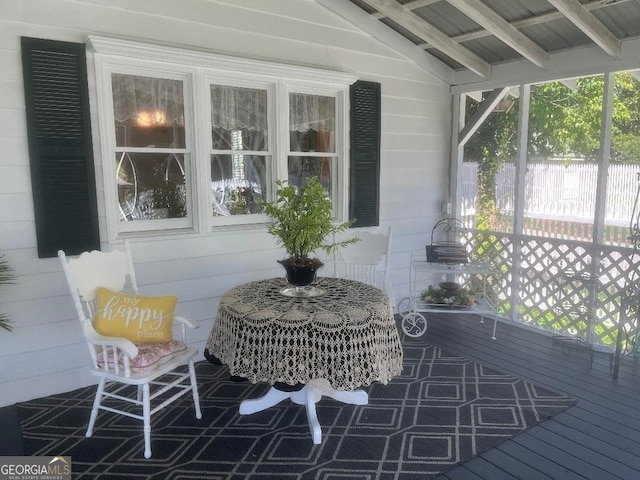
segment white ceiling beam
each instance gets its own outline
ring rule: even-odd
[[[509,92],[510,87],[495,88],[480,105],[474,115],[464,126],[458,135],[458,146],[463,147],[492,112],[499,103]]]
[[[417,46],[412,42],[374,18],[359,7],[352,3],[344,0],[315,0],[320,4],[348,22],[416,64],[421,68],[449,84],[453,82],[454,70],[439,59]]]
[[[484,91],[507,85],[532,84],[597,75],[610,71],[617,72],[637,70],[640,50],[640,37],[622,41],[622,59],[614,59],[593,43],[582,48],[564,50],[550,55],[550,66],[548,70],[540,69],[527,60],[521,59],[492,66],[492,77],[488,79],[478,79],[477,75],[467,70],[461,70],[455,73],[451,89],[453,95],[470,91]]]
[[[447,0],[448,3],[473,20],[517,52],[540,68],[548,68],[549,56],[547,52],[537,44],[531,40],[494,11],[484,4],[475,0]]]
[[[436,3],[441,0],[413,0],[403,5],[406,9],[412,10],[416,9]],[[385,15],[379,12],[375,12],[372,16],[377,19],[385,18]]]
[[[491,66],[478,56],[453,40],[445,34],[428,23],[408,9],[401,5],[395,0],[365,0],[363,1],[390,19],[420,38],[428,42],[444,53],[478,75],[484,78],[489,77],[491,72]]]
[[[614,58],[620,58],[621,54],[621,44],[620,40],[577,0],[548,0],[551,4],[581,30],[609,55]]]
[[[548,13],[543,14],[514,21],[509,24],[518,29],[542,24],[561,19],[566,18],[563,14],[555,10]],[[489,36],[491,33],[484,29],[480,29],[471,32],[450,37],[455,41],[460,43]],[[593,0],[582,5],[588,10],[592,11],[606,8],[614,4],[618,5],[632,0],[617,0],[613,3],[612,0]],[[434,48],[427,43],[418,45],[426,49]]]

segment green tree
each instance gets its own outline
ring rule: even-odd
[[[465,147],[465,158],[469,161],[474,161],[478,163],[478,186],[476,212],[476,229],[491,229],[496,225],[497,209],[497,204],[495,196],[496,176],[501,166],[507,161],[514,158],[517,132],[517,115],[518,107],[516,103],[508,112],[493,112],[467,143]],[[467,112],[467,121],[473,116],[481,104],[473,102],[468,105]]]
[[[531,90],[528,141],[528,158],[546,159],[552,157],[579,158],[589,161],[597,161],[599,149],[603,107],[604,75],[577,79],[577,89],[573,90],[558,81],[532,86]],[[502,165],[516,157],[518,103],[506,112],[492,112],[483,124],[465,146],[465,160],[478,162],[478,203],[476,207],[477,229],[495,228],[497,215],[495,193],[496,175]],[[629,72],[615,74],[611,162],[640,164],[640,84]],[[479,108],[480,103],[469,101],[466,116],[468,121]]]
[[[615,96],[614,105],[611,162],[640,164],[640,84],[630,72],[615,74]]]

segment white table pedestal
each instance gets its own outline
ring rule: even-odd
[[[293,402],[300,405],[305,405],[307,413],[307,417],[314,444],[321,444],[321,428],[317,417],[315,404],[325,395],[343,403],[358,405],[366,405],[368,402],[368,395],[364,390],[345,391],[335,390],[330,386],[328,381],[323,379],[312,380],[299,391],[287,392],[271,387],[266,394],[261,397],[242,401],[239,408],[240,415],[249,415],[269,408],[277,404],[286,399],[290,399]]]

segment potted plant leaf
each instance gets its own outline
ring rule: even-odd
[[[274,219],[268,227],[268,232],[276,237],[278,244],[284,248],[289,256],[279,261],[286,270],[289,283],[295,286],[309,285],[314,281],[316,271],[324,264],[317,258],[312,258],[312,253],[322,248],[328,254],[340,247],[357,242],[358,238],[352,238],[332,243],[333,235],[346,231],[352,222],[334,223],[332,217],[332,202],[317,177],[310,177],[300,188],[282,181],[277,181],[276,201],[264,203],[265,213]]]

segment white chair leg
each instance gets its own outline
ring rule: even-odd
[[[199,400],[199,396],[197,383],[197,379],[195,373],[194,365],[192,360],[190,360],[188,365],[189,369],[194,405],[196,413],[196,418],[201,420],[202,416]]]
[[[86,435],[87,439],[92,436],[93,430],[99,409],[106,381],[106,379],[102,378],[99,383],[97,387],[92,409]]]
[[[150,438],[151,434],[150,417],[150,388],[148,383],[143,385],[143,420],[144,428],[143,426],[145,447],[144,452],[144,458],[151,458],[151,445]]]
[[[143,394],[142,385],[138,385],[137,390],[137,401],[140,402],[142,401]]]

